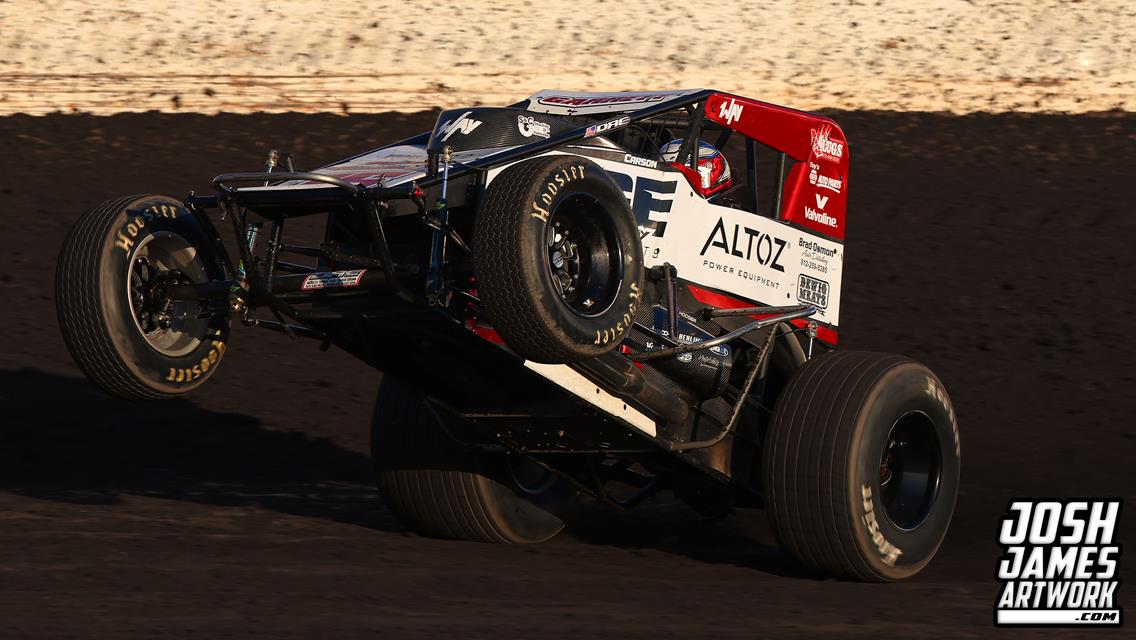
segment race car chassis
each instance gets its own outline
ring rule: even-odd
[[[812,316],[818,310],[812,305],[692,310],[707,320],[728,316],[755,316],[754,320],[714,338],[680,345],[651,327],[636,323],[636,328],[651,336],[663,348],[636,353],[612,353],[568,366],[580,378],[624,402],[623,410],[639,411],[659,426],[647,430],[566,391],[565,382],[535,374],[533,368],[448,311],[453,295],[479,302],[470,292],[448,285],[441,271],[450,245],[468,253],[470,245],[448,222],[449,207],[462,204],[482,176],[477,170],[451,177],[448,150],[439,158],[437,175],[418,184],[365,187],[319,173],[295,171],[290,157],[284,155],[287,171],[273,171],[281,157],[273,151],[266,172],[222,174],[215,179],[216,196],[188,195],[185,205],[209,237],[229,279],[199,284],[175,284],[165,294],[171,299],[200,301],[203,313],[225,304],[248,325],[321,341],[322,350],[334,343],[371,365],[417,386],[440,408],[476,430],[476,437],[455,431],[452,437],[478,447],[505,448],[526,454],[606,503],[628,508],[658,488],[655,479],[628,470],[623,457],[615,465],[598,463],[596,458],[617,454],[650,458],[655,468],[666,467],[697,482],[729,483],[729,476],[708,457],[692,454],[714,447],[733,434],[754,384],[765,372],[771,347],[783,323]],[[679,427],[702,410],[674,394],[674,384],[650,365],[652,361],[714,347],[767,328],[758,357],[753,361],[724,421],[716,418],[717,435],[687,442],[679,434]],[[365,221],[369,251],[362,252],[327,243],[317,247],[287,244],[282,235],[288,218],[331,212]],[[430,245],[420,260],[396,261],[388,237],[387,225],[410,214],[428,230]],[[675,335],[677,273],[671,265],[651,269],[647,276],[664,282],[670,335]],[[216,208],[235,234],[238,259],[235,263],[207,211]],[[632,496],[614,497],[604,488],[612,478],[638,488]],[[285,253],[317,258],[320,269],[281,260]],[[263,261],[254,255],[263,222],[270,224]],[[327,184],[327,188],[279,188],[286,181]],[[809,321],[805,329],[810,357],[817,323]],[[274,320],[250,317],[249,310],[269,308]],[[583,458],[562,453],[594,454]],[[250,213],[264,221],[251,222]]]

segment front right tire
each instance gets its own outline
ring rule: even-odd
[[[575,362],[598,356],[616,348],[630,332],[640,300],[643,274],[643,256],[637,225],[623,192],[595,162],[576,156],[556,155],[523,161],[505,169],[489,184],[475,221],[473,259],[479,295],[485,315],[513,351],[531,361],[556,364]]]

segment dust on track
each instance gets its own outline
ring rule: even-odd
[[[107,398],[79,377],[60,339],[52,301],[54,261],[64,232],[83,209],[108,197],[142,190],[175,195],[206,189],[213,174],[259,167],[269,147],[290,149],[305,167],[318,165],[431,127],[436,112],[368,116],[139,114],[0,118],[0,460],[0,637],[144,637],[344,637],[380,633],[401,636],[770,636],[836,634],[845,637],[990,634],[997,519],[1011,496],[1135,495],[1129,466],[1136,449],[1136,377],[1129,319],[1136,313],[1136,270],[1130,257],[1136,222],[1127,212],[1128,157],[1136,139],[1136,116],[1117,112],[1079,116],[829,113],[847,130],[853,157],[842,335],[845,348],[904,351],[930,365],[947,384],[959,412],[964,454],[963,483],[955,519],[941,553],[923,575],[905,585],[861,585],[803,577],[774,546],[762,513],[746,511],[710,524],[665,499],[625,516],[596,510],[572,534],[533,548],[433,541],[408,534],[384,509],[372,485],[365,437],[378,374],[340,352],[319,353],[314,344],[239,328],[224,364],[208,386],[184,400],[136,405]],[[1132,542],[1132,514],[1121,520],[1122,541]],[[1121,561],[1129,585],[1136,561]]]

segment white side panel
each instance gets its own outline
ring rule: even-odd
[[[709,202],[695,193],[681,173],[637,166],[629,156],[625,162],[588,158],[606,170],[625,193],[639,222],[646,267],[668,263],[677,267],[681,278],[697,284],[722,290],[763,304],[777,306],[802,302],[818,306],[817,320],[838,327],[844,245],[763,216]],[[487,172],[490,181],[506,167],[497,167]],[[564,151],[554,151],[544,155],[560,154]]]
[[[815,319],[834,326],[839,324],[840,294],[844,248],[841,244],[794,228],[786,224],[742,210],[710,203],[695,192],[681,174],[650,169],[618,162],[591,158],[622,184],[640,223],[645,262],[648,267],[669,263],[677,267],[680,277],[693,283],[715,288],[767,305],[814,304],[820,309]],[[654,231],[664,224],[661,236]]]
[[[763,216],[736,209],[710,204],[692,191],[685,182],[679,188],[674,209],[682,215],[670,215],[664,237],[658,239],[658,254],[651,257],[647,264],[670,262],[684,279],[733,293],[769,305],[783,305],[801,302],[817,305],[819,311],[815,319],[834,326],[838,325],[844,248],[842,244],[805,232]]]
[[[606,414],[620,419],[624,422],[653,437],[656,435],[656,425],[652,419],[627,404],[621,399],[608,393],[568,366],[536,363],[531,361],[525,361],[526,367],[583,400],[598,408]]]

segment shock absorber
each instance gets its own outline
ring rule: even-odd
[[[246,235],[245,240],[249,250],[250,255],[254,254],[259,232],[263,223],[259,222],[248,223],[246,230]],[[238,263],[236,269],[240,280],[243,280],[247,277],[245,272],[246,266],[241,259]]]
[[[444,261],[447,235],[445,231],[448,227],[447,193],[448,181],[448,176],[452,160],[452,148],[447,145],[442,149],[441,160],[442,178],[440,188],[440,193],[435,206],[434,221],[437,225],[434,229],[432,246],[427,275],[428,296],[433,302],[441,301],[443,285],[441,274],[441,268]]]

